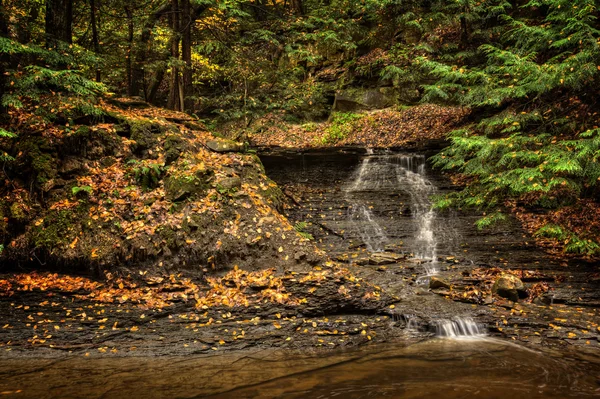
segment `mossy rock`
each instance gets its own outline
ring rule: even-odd
[[[165,165],[167,166],[172,164],[178,160],[185,148],[185,144],[183,138],[182,140],[180,136],[172,134],[174,135],[168,135],[165,140],[163,145],[164,149],[165,159]]]
[[[152,149],[157,146],[159,142],[158,138],[158,134],[162,132],[160,125],[145,121],[129,121],[130,131],[130,139],[136,142],[132,147],[132,151],[138,155],[143,156],[148,155],[147,151]]]
[[[19,143],[19,150],[28,155],[30,165],[34,172],[36,183],[42,185],[57,176],[56,166],[57,162],[54,156],[54,148],[46,139],[38,137],[29,137]]]
[[[244,144],[225,139],[215,139],[213,140],[209,140],[206,144],[209,149],[215,152],[223,153],[230,152],[243,152],[247,149]]]
[[[31,238],[33,244],[37,247],[45,249],[52,253],[54,251],[69,244],[74,238],[80,229],[81,223],[81,216],[78,211],[68,210],[63,210],[48,213],[40,225],[33,227]]]
[[[239,177],[233,176],[235,177],[224,177],[219,179],[216,185],[217,190],[222,193],[225,192],[230,193],[235,191],[239,189],[242,185],[242,181]]]
[[[205,167],[203,163],[196,167],[194,172],[190,174],[183,173],[182,175],[178,173],[169,175],[164,179],[164,185],[167,199],[171,201],[181,201],[192,196],[204,193],[210,188],[210,181],[214,172]]]
[[[269,187],[265,190],[260,190],[261,196],[267,200],[267,202],[271,204],[276,210],[283,211],[283,205],[285,200],[285,196],[281,190],[277,185],[273,187]]]
[[[24,208],[21,204],[17,203],[13,203],[10,207],[10,215],[12,219],[19,221],[26,221],[28,218],[26,212]]]

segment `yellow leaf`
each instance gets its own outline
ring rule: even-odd
[[[136,326],[132,326],[134,327],[131,327],[130,331],[134,332],[139,330],[140,329]]]

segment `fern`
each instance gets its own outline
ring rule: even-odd
[[[314,240],[314,238],[311,234],[306,232],[305,230],[308,226],[309,225],[305,222],[301,221],[302,222],[297,222],[294,226],[294,230],[303,238],[307,240]]]

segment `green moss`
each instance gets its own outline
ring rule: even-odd
[[[23,221],[27,220],[27,216],[24,209],[22,205],[18,203],[13,203],[10,207],[10,217],[18,221]]]
[[[63,210],[59,211],[51,212],[45,217],[41,225],[34,227],[32,234],[32,242],[37,247],[46,249],[51,252],[58,248],[66,246],[72,241],[79,231],[82,224],[82,217],[81,213],[73,210]]]
[[[210,188],[210,180],[213,172],[203,167],[198,169],[194,173],[188,174],[185,173],[181,174],[178,173],[167,176],[164,181],[166,196],[170,201],[180,201],[197,194],[203,193]]]
[[[277,209],[280,210],[282,209],[285,197],[281,189],[277,186],[271,186],[264,190],[260,190],[260,195],[264,198],[272,205]]]
[[[128,120],[131,141],[132,139],[136,143],[131,147],[134,152],[140,153],[158,146],[158,137],[157,133],[161,133],[161,128],[159,124],[154,124],[148,121]]]
[[[85,137],[89,137],[91,130],[88,126],[80,126],[75,130],[74,134],[77,135]]]
[[[52,155],[53,148],[49,142],[46,139],[37,137],[31,137],[20,143],[20,151],[28,155],[31,167],[32,167],[37,184],[43,184],[57,175],[56,167],[57,162]]]
[[[340,112],[332,114],[331,124],[326,130],[324,135],[321,139],[321,144],[329,144],[338,142],[346,138],[348,134],[352,132],[356,122],[364,116],[362,115],[350,112],[347,113]]]
[[[165,160],[165,165],[169,165],[175,162],[180,156],[183,150],[184,144],[183,140],[177,135],[173,134],[167,136],[164,142]]]

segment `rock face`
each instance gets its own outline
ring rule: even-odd
[[[527,298],[527,292],[523,283],[519,278],[511,274],[501,274],[496,280],[492,288],[492,292],[500,296],[508,299],[515,302],[520,298]]]
[[[370,110],[387,108],[400,103],[411,103],[418,99],[419,93],[415,88],[378,87],[380,88],[359,88],[337,91],[335,97],[333,111],[348,112],[362,110]]]
[[[211,150],[215,152],[221,153],[236,152],[241,152],[245,151],[245,147],[243,143],[233,142],[235,141],[224,139],[213,139],[215,140],[210,140],[206,142],[206,146]]]

